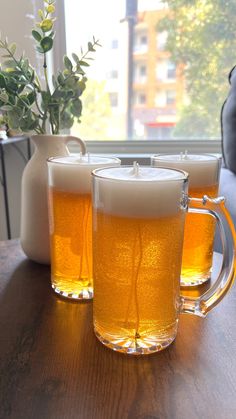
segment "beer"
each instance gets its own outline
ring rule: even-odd
[[[212,216],[195,213],[188,213],[186,216],[184,238],[184,243],[181,276],[181,285],[196,285],[204,282],[210,278],[212,264],[215,227],[215,220]],[[194,187],[189,189],[189,197],[202,198],[205,194],[212,198],[216,197],[218,193],[218,185],[219,184],[201,188]],[[194,207],[198,207],[195,203]]]
[[[132,353],[149,353],[163,349],[173,341],[176,335],[180,301],[179,297],[181,261],[182,255],[185,209],[182,203],[182,195],[185,190],[186,173],[172,170],[143,167],[135,175],[135,170],[128,168],[122,167],[114,169],[102,169],[94,172],[93,215],[93,250],[94,272],[94,324],[96,336],[106,345],[121,352]]]
[[[95,221],[96,227],[93,238],[94,242],[94,273],[95,289],[94,312],[96,334],[104,341],[108,341],[117,349],[127,348],[131,351],[139,346],[151,351],[158,341],[157,349],[162,349],[172,341],[177,329],[177,320],[179,301],[179,280],[181,265],[183,234],[183,214],[179,212],[176,216],[151,219],[135,219],[115,216],[98,211],[95,215]]]
[[[84,298],[91,296],[93,292],[92,261],[92,221],[91,194],[81,194],[74,192],[62,191],[52,187],[49,190],[49,199],[52,210],[52,227],[50,236],[51,246],[52,284],[56,292],[71,298],[83,295]]]
[[[50,235],[51,259],[51,281],[54,291],[64,297],[75,299],[91,299],[93,295],[92,251],[92,215],[91,192],[91,171],[98,167],[120,165],[120,159],[91,155],[79,156],[76,155],[72,156],[51,158],[48,162],[49,170],[49,213]]]
[[[214,237],[215,233],[215,219],[209,215],[203,216],[202,214],[188,213],[186,217],[184,240],[182,268],[181,273],[181,286],[193,286],[201,284],[210,279],[211,275]],[[158,155],[152,157],[152,165],[162,167],[169,167],[184,170],[189,173],[189,196],[195,198],[202,198],[205,194],[212,198],[216,197],[218,193],[218,188],[220,161],[216,156],[206,155],[191,155],[181,153],[180,155]]]

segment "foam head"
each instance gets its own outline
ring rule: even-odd
[[[119,166],[121,162],[118,158],[98,156],[90,154],[85,155],[74,155],[62,157],[58,157],[52,158],[48,160],[49,176],[49,186],[55,187],[59,190],[69,192],[80,193],[82,194],[91,192],[91,172],[95,169],[101,167]]]
[[[93,172],[93,206],[98,210],[113,215],[125,217],[146,218],[155,218],[177,214],[181,209],[181,201],[183,193],[186,189],[187,178],[187,174],[182,171],[144,166],[139,168],[130,166],[123,167],[98,169]]]
[[[219,172],[221,161],[221,159],[215,156],[206,154],[200,155],[189,154],[185,153],[170,155],[163,154],[152,156],[151,160],[152,166],[163,167],[167,167],[179,169],[183,170],[189,173],[189,187],[205,187],[215,185],[219,182]]]

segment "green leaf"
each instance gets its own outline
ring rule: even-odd
[[[74,53],[72,53],[72,56],[74,60],[76,63],[77,64],[79,64],[80,61],[78,55]]]
[[[9,49],[12,55],[14,55],[16,51],[16,45],[17,44],[13,43],[9,46]]]
[[[19,99],[23,107],[27,106],[25,105],[29,105],[29,103],[28,98],[26,94],[22,95],[19,97]]]
[[[84,81],[79,81],[78,83],[77,81],[78,95],[79,96],[82,94],[86,87],[86,85]]]
[[[96,51],[94,48],[92,43],[90,42],[88,42],[88,51],[94,52],[95,51]]]
[[[17,105],[16,104],[16,96],[15,95],[11,95],[10,97],[9,95],[9,103],[13,106]]]
[[[74,120],[73,116],[68,112],[66,112],[66,111],[62,113],[60,117],[61,127],[62,129],[66,129],[66,128],[68,129],[72,127]]]
[[[50,5],[46,7],[46,11],[49,13],[54,13],[55,11],[55,6],[52,4],[50,4]]]
[[[47,32],[51,30],[53,26],[53,20],[51,19],[44,19],[40,24],[40,28],[41,28],[43,32]]]
[[[22,65],[21,65],[24,72],[28,72],[27,71],[29,67],[29,61],[27,58],[22,61]]]
[[[36,30],[32,30],[32,35],[36,41],[40,42],[42,38],[41,34],[37,31]]]
[[[0,74],[0,88],[5,88],[6,84],[6,81],[4,76],[2,75],[4,74]]]
[[[8,101],[8,94],[5,92],[1,92],[0,95],[0,100],[4,102],[5,103],[9,102]]]
[[[40,9],[39,8],[38,13],[39,17],[43,20],[44,18],[44,14],[42,10]]]
[[[49,34],[47,35],[51,38],[54,38],[55,32],[53,31]]]
[[[71,111],[74,116],[79,117],[81,116],[82,108],[82,103],[80,99],[75,99],[77,100],[73,100],[71,104]]]
[[[10,105],[3,105],[2,107],[1,105],[1,110],[4,111],[8,112],[12,110],[12,106]]]
[[[31,75],[30,78],[30,79],[31,84],[34,80],[35,76],[35,71],[33,70]]]
[[[11,60],[5,60],[3,63],[3,65],[5,68],[9,67],[13,68],[16,67],[17,64],[16,63],[14,60],[10,59]]]
[[[64,78],[62,73],[60,72],[57,77],[57,79],[58,83],[62,86],[64,86]]]
[[[80,66],[84,66],[88,67],[89,65],[90,64],[84,61],[81,61],[79,62]]]
[[[54,75],[52,75],[52,83],[55,89],[56,89],[58,85],[56,79]]]
[[[18,88],[18,84],[11,78],[6,82],[6,91],[11,94],[13,93],[15,94],[17,92]]]
[[[72,62],[71,63],[70,59],[66,56],[65,55],[63,59],[65,67],[69,70],[71,71],[73,67]]]
[[[30,106],[35,102],[35,94],[32,90],[32,92],[28,94],[27,98]]]
[[[19,87],[18,90],[18,94],[22,93],[25,87],[25,85],[23,85]]]
[[[50,102],[51,98],[51,97],[50,93],[46,91],[43,91],[42,94],[42,100],[44,104],[45,105],[47,106]]]
[[[44,51],[42,47],[40,46],[36,46],[36,50],[40,53],[44,53]]]
[[[44,52],[45,53],[52,49],[53,43],[53,39],[50,37],[46,37],[41,40],[40,45]]]

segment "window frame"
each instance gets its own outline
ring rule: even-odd
[[[192,139],[190,140],[182,138],[181,139],[159,140],[137,140],[103,141],[87,141],[86,144],[89,152],[107,154],[130,155],[134,156],[136,155],[149,156],[152,154],[156,154],[165,152],[174,153],[178,153],[186,150],[193,153],[207,153],[222,154],[221,147],[221,138],[209,139],[210,138],[202,139]],[[52,71],[56,72],[57,69],[61,67],[62,58],[66,53],[66,37],[65,14],[65,1],[63,0],[61,2],[57,2],[57,19],[55,23],[55,29],[57,33],[55,45],[52,57]],[[73,152],[77,151],[77,147],[73,144],[70,149]],[[36,4],[39,4],[40,0],[35,0]]]

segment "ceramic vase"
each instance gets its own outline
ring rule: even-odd
[[[82,154],[86,152],[85,144],[82,140],[76,137],[59,135],[33,135],[31,138],[35,146],[35,150],[33,155],[25,167],[22,178],[21,213],[21,222],[20,239],[22,248],[25,253],[31,260],[44,264],[50,264],[50,248],[49,231],[48,208],[48,181],[47,160],[49,157],[62,156],[66,156],[70,154],[66,144],[71,141],[75,141],[79,143]]]

